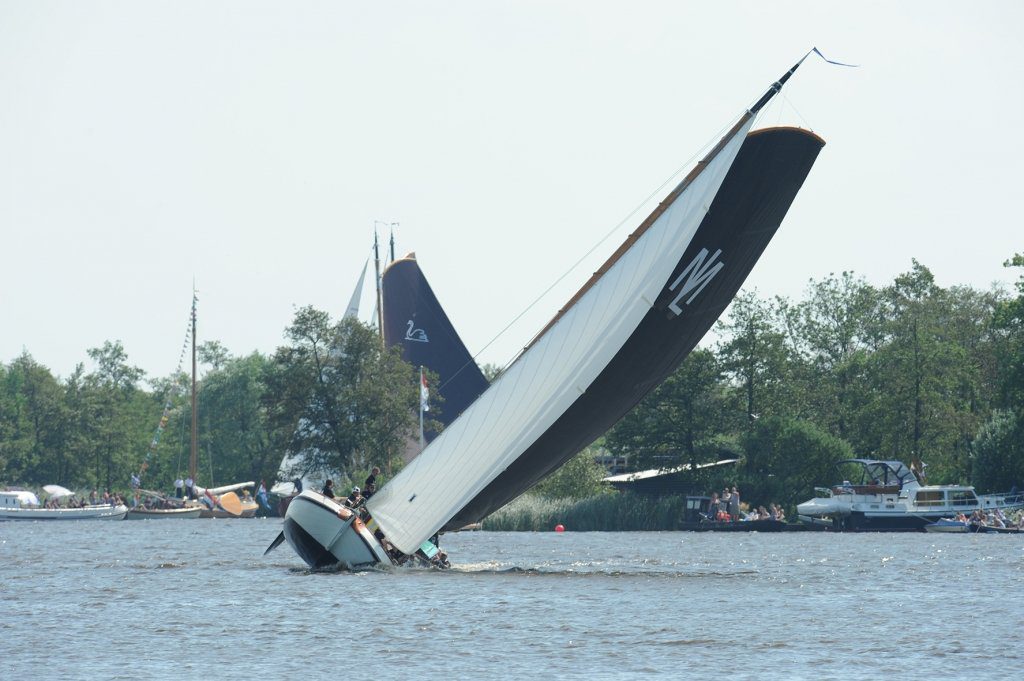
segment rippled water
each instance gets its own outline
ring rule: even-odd
[[[167,679],[188,676],[411,678],[429,674],[442,678],[618,678],[663,677],[784,678],[1002,677],[1024,671],[1024,537],[1018,535],[605,533],[467,533],[442,537],[455,570],[384,570],[359,573],[309,573],[285,543],[268,557],[261,555],[281,527],[276,520],[176,520],[161,521],[0,523],[0,666],[4,678],[34,677]]]

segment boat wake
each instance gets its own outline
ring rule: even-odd
[[[611,567],[604,565],[575,565],[571,567],[553,566],[506,566],[483,563],[476,564],[453,565],[451,569],[443,572],[454,574],[493,575],[499,576],[518,575],[531,577],[622,578],[631,578],[638,577],[658,579],[717,579],[748,578],[753,575],[759,575],[758,571],[750,569],[731,571],[676,568],[653,569],[643,566],[623,566]]]

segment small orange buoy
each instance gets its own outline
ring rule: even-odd
[[[561,533],[565,531],[565,527],[561,524],[557,524],[553,530],[557,533]]]

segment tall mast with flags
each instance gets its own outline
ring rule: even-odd
[[[191,440],[189,466],[189,475],[194,482],[197,478],[197,397],[196,384],[197,362],[196,336],[197,316],[197,293],[194,287],[192,305],[191,320],[192,370],[191,377]]]
[[[375,226],[374,233],[374,253],[375,273],[377,318],[378,330],[382,343],[384,338],[383,329],[383,312],[382,307],[381,274],[378,236],[378,235]]]

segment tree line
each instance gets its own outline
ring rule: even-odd
[[[736,470],[704,477],[708,489],[719,489],[725,478],[744,486],[748,501],[794,503],[810,497],[813,486],[834,483],[834,461],[855,457],[926,463],[929,483],[973,482],[983,491],[1003,491],[1024,484],[1024,276],[1017,281],[1015,292],[939,286],[929,269],[914,260],[912,268],[880,288],[849,272],[811,281],[803,299],[762,298],[753,293],[741,293],[718,328],[719,342],[691,353],[675,373],[607,434],[606,445],[614,454],[629,454],[639,468],[664,468],[728,458],[742,459]],[[1024,268],[1024,257],[1017,255],[1005,265]]]
[[[312,469],[336,471],[353,477],[377,463],[401,462],[400,454],[415,428],[419,391],[419,371],[402,361],[398,349],[384,349],[376,332],[354,320],[332,321],[328,313],[309,307],[298,310],[285,335],[287,342],[270,355],[233,356],[218,341],[206,342],[197,349],[202,372],[198,389],[197,482],[206,487],[248,480],[274,482],[285,452],[303,452],[303,461]],[[169,490],[175,478],[187,474],[191,439],[190,376],[183,373],[153,380],[144,388],[144,372],[131,364],[121,342],[109,342],[88,351],[92,369],[80,364],[66,379],[59,379],[27,352],[0,368],[0,483],[36,486],[53,483],[77,489],[126,489],[133,474],[140,474],[144,489]],[[166,427],[156,431],[167,406]]]
[[[834,461],[855,456],[927,463],[930,482],[975,482],[984,492],[1024,484],[1024,275],[1012,291],[938,286],[930,270],[915,261],[911,269],[880,288],[849,272],[812,281],[801,300],[741,293],[717,327],[716,342],[695,350],[667,380],[604,436],[603,445],[615,455],[628,455],[634,468],[666,468],[727,458],[741,459],[737,469],[696,481],[713,487],[725,476],[744,487],[745,499],[793,503],[809,496],[813,486],[832,482]],[[302,452],[308,467],[355,479],[372,465],[400,467],[402,451],[417,434],[418,373],[393,350],[384,349],[375,331],[351,319],[333,321],[327,313],[308,306],[297,311],[285,334],[286,342],[273,353],[236,356],[215,341],[200,345],[198,480],[205,486],[274,478],[285,452]],[[91,368],[80,365],[67,378],[58,378],[26,352],[0,367],[0,483],[124,489],[133,473],[142,472],[143,488],[167,489],[187,468],[190,433],[189,377],[181,374],[147,380],[143,371],[132,365],[120,341],[88,350]],[[581,465],[546,483],[550,490],[571,489],[577,477],[588,490],[596,490],[593,466]],[[157,447],[149,447],[166,404],[171,408]],[[1006,266],[1024,268],[1024,256],[1017,255]]]

